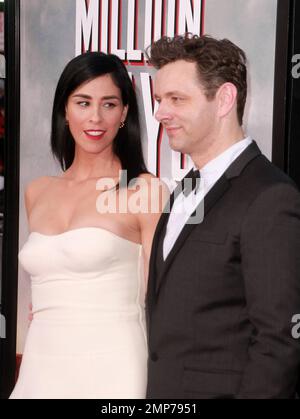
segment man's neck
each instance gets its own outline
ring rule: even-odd
[[[195,152],[190,154],[190,156],[194,163],[196,167],[200,170],[208,163],[213,160],[232,146],[245,138],[245,134],[240,126],[236,131],[227,136],[220,139],[216,139],[212,141],[210,145],[203,147]]]

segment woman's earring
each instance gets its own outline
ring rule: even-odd
[[[120,128],[119,126],[120,129],[124,127],[125,126],[125,122],[123,120],[120,124]]]

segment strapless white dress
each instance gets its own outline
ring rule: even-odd
[[[18,380],[11,398],[146,398],[147,352],[144,309],[144,283],[141,266],[141,245],[126,240],[104,229],[96,227],[86,227],[51,236],[32,232],[19,254],[19,260],[31,277],[32,291],[33,317],[28,333]]]

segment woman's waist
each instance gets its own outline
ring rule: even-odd
[[[144,310],[139,304],[132,304],[127,306],[121,307],[93,306],[85,306],[73,304],[66,304],[62,305],[58,304],[54,305],[43,305],[33,302],[33,307],[32,311],[34,320],[44,320],[56,322],[75,323],[100,323],[110,321],[123,321],[121,320],[130,321],[135,320],[144,315]]]
[[[125,350],[135,351],[136,345],[141,348],[146,348],[145,320],[135,315],[132,316],[110,317],[100,319],[85,319],[51,318],[35,316],[33,319],[30,326],[26,343],[26,354],[46,356],[61,355],[96,354],[108,356],[116,351],[124,352]]]
[[[117,312],[134,312],[139,305],[143,304],[144,298],[140,293],[138,287],[133,284],[124,283],[117,286],[109,285],[111,286],[105,286],[85,284],[63,284],[54,284],[32,285],[32,302],[34,311],[39,311],[48,309],[61,311],[65,309],[69,312],[71,310],[76,311],[96,313]]]

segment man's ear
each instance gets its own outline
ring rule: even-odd
[[[236,107],[237,93],[237,89],[235,85],[233,83],[227,82],[220,86],[218,90],[216,95],[218,100],[218,114],[221,118],[226,116]]]

